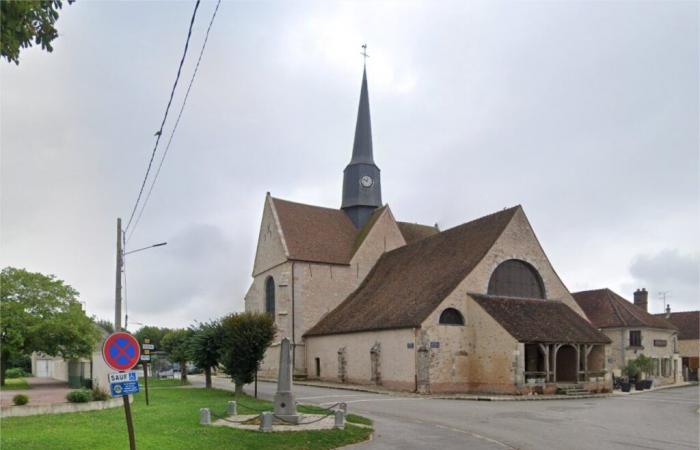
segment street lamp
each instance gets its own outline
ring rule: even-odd
[[[145,250],[156,247],[164,246],[167,245],[167,242],[163,242],[161,243],[155,244],[153,245],[138,249],[130,251],[124,253],[124,256],[130,254]]]

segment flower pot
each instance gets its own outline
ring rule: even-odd
[[[652,388],[653,380],[645,380],[643,381],[644,389],[650,389]]]
[[[624,383],[624,382],[620,384],[622,392],[630,392],[631,386],[631,384],[629,383]]]
[[[639,381],[635,383],[635,388],[637,391],[641,391],[645,389],[644,384],[644,382],[640,381]]]

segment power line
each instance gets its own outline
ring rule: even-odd
[[[205,34],[205,37],[193,73],[186,91],[182,104],[170,135],[168,142],[162,155],[158,166],[146,196],[137,216],[130,234],[126,240],[130,240],[139,223],[150,198],[173,139],[175,133],[181,118],[197,73],[208,41],[209,35],[220,5],[222,0],[218,0]]]
[[[184,49],[178,69],[175,81],[172,88],[167,106],[158,132],[156,132],[156,140],[140,190],[126,226],[125,232],[128,230],[133,219],[145,187],[155,155],[169,111],[179,79],[187,52],[192,30],[196,15],[201,0],[197,0],[194,9],[191,19]]]

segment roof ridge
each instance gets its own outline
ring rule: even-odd
[[[316,205],[288,200],[277,197],[270,196],[270,198],[274,201],[279,201],[293,204],[303,206],[311,207],[320,209],[324,209],[339,212],[343,212],[342,209]]]

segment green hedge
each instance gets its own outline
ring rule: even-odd
[[[92,397],[92,391],[85,389],[80,389],[69,392],[66,396],[66,398],[69,402],[76,403],[83,403],[91,401]]]

